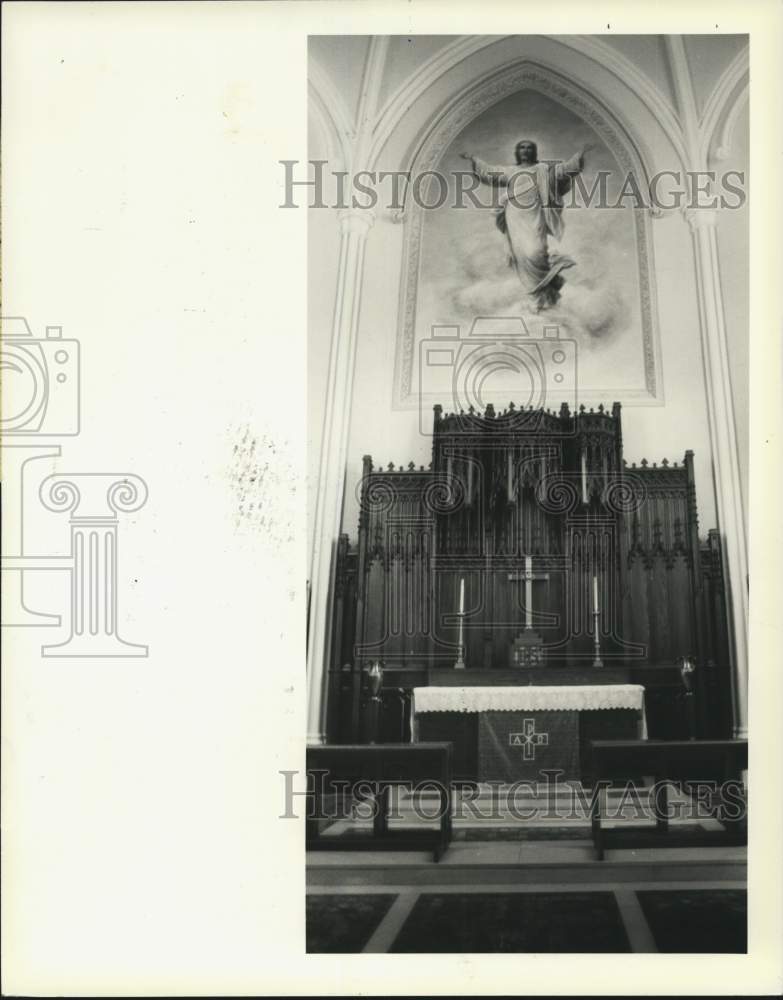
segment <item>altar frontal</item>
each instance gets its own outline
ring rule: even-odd
[[[414,689],[412,703],[412,741],[433,740],[444,734],[458,744],[468,744],[459,762],[462,778],[488,782],[543,781],[545,772],[559,771],[558,780],[587,782],[590,778],[589,740],[598,738],[647,737],[643,686],[629,684],[519,687],[423,687]]]

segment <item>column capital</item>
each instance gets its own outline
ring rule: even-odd
[[[360,236],[365,236],[372,227],[376,218],[376,214],[372,209],[350,208],[340,210],[339,216],[341,232],[346,233],[354,233]]]
[[[716,228],[718,220],[718,211],[713,209],[688,207],[684,209],[683,213],[693,232],[703,229]]]

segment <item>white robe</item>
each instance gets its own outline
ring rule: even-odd
[[[497,225],[507,238],[509,250],[509,263],[515,270],[526,293],[533,297],[535,309],[540,309],[557,304],[564,281],[561,272],[575,263],[570,257],[549,253],[548,236],[560,239],[564,230],[562,196],[570,190],[573,178],[583,170],[583,157],[578,154],[565,161],[554,164],[542,163],[512,167],[493,166],[478,158],[472,158],[475,175],[484,183],[506,189],[506,194],[497,213]]]

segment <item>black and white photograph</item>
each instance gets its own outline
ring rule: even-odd
[[[616,952],[745,953],[747,945],[748,620],[747,493],[748,489],[749,37],[714,35],[311,36],[308,42],[309,164],[286,164],[287,198],[308,201],[309,582],[307,763],[313,798],[307,838],[307,948],[315,952]]]
[[[4,0],[2,4],[0,424],[2,668],[0,672],[0,993],[5,997],[762,996],[783,994],[783,671],[782,385],[783,9],[779,0],[680,0],[676,3],[488,0]]]

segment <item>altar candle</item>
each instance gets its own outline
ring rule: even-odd
[[[461,578],[460,585],[460,602],[459,611],[460,615],[464,615],[464,578]]]
[[[581,455],[581,469],[582,491],[582,502],[587,504],[588,500],[587,489],[587,478],[586,455],[586,449],[583,448]]]
[[[512,457],[510,451],[507,455],[507,489],[509,502],[513,499],[512,476]]]
[[[593,577],[593,597],[594,613],[597,614],[600,612],[599,606],[598,593],[598,579],[595,574]]]

